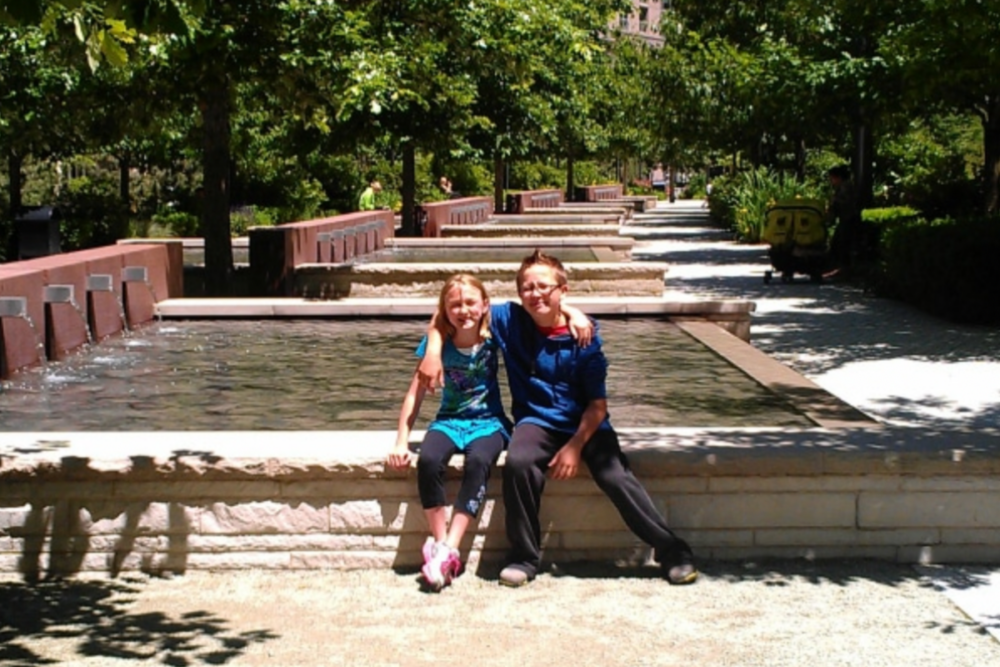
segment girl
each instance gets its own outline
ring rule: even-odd
[[[421,570],[424,580],[433,590],[440,590],[459,574],[462,568],[458,547],[471,521],[477,517],[484,501],[491,468],[495,465],[509,438],[510,424],[503,411],[498,382],[498,353],[495,341],[490,335],[490,303],[483,284],[472,275],[460,274],[447,279],[440,293],[438,307],[445,316],[442,360],[445,378],[439,411],[427,430],[418,457],[418,490],[431,533],[423,548],[424,565]],[[386,460],[390,467],[401,468],[410,465],[409,437],[427,389],[415,373],[401,408],[396,443]],[[445,503],[444,477],[448,462],[457,451],[465,456],[462,480],[449,525]],[[417,350],[417,355],[422,358],[426,345],[426,337]]]

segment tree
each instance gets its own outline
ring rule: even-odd
[[[992,215],[1000,211],[1000,0],[966,0],[945,2],[941,0],[910,0],[914,11],[892,42],[886,45],[887,57],[893,58],[904,74],[908,97],[921,111],[942,108],[974,114],[983,126],[983,209]]]

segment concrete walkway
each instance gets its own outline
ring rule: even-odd
[[[167,580],[132,573],[115,580],[101,578],[28,585],[15,578],[0,579],[0,665],[125,665],[474,665],[489,667],[550,665],[652,667],[682,665],[761,667],[817,665],[824,667],[895,667],[918,664],[975,667],[1000,664],[1000,569],[985,567],[920,568],[881,561],[704,562],[702,579],[694,586],[670,587],[652,568],[622,569],[611,564],[553,569],[522,590],[498,587],[493,574],[467,574],[439,595],[421,592],[413,571],[191,573]],[[765,248],[734,245],[724,232],[708,227],[699,202],[679,202],[638,217],[625,231],[640,240],[635,257],[669,262],[668,288],[677,298],[734,297],[756,301],[752,342],[850,403],[884,422],[920,429],[996,431],[1000,418],[1000,332],[955,326],[840,285],[762,283],[768,264]]]
[[[754,246],[733,243],[730,233],[710,225],[701,201],[679,201],[674,204],[663,203],[655,213],[639,216],[625,232],[638,239],[633,258],[668,262],[667,291],[678,299],[715,297],[744,298],[757,303],[752,322],[751,343],[879,421],[895,427],[1000,434],[1000,328],[957,325],[932,317],[901,303],[868,295],[858,288],[839,284],[812,284],[806,276],[797,276],[794,283],[764,282],[764,272],[771,268],[766,245]],[[987,630],[1000,640],[1000,568],[920,568],[920,572]]]

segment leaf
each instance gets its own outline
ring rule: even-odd
[[[101,45],[101,52],[110,64],[117,67],[121,67],[128,63],[128,53],[117,39],[110,33],[105,33]]]
[[[73,17],[74,30],[77,38],[80,42],[85,43],[86,41],[86,34],[82,14],[76,13]]]

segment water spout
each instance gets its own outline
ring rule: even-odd
[[[52,320],[48,316],[48,312],[52,304],[70,304],[79,317],[85,328],[87,344],[93,344],[93,336],[85,312],[75,298],[75,285],[49,285],[44,287],[43,296],[43,301],[46,305],[46,310],[47,320]],[[50,354],[50,358],[54,355]]]
[[[27,299],[23,297],[0,297],[0,318],[23,319],[32,331],[35,338],[38,360],[44,365],[47,360],[44,340],[39,334],[34,322],[28,313],[27,306]],[[0,324],[0,377],[7,377],[9,370],[7,366],[6,343],[4,336],[2,324]]]
[[[156,294],[155,289],[148,276],[149,274],[147,266],[129,266],[122,269],[123,294],[127,290],[130,283],[140,283],[145,286],[152,300],[154,308],[154,313],[159,300]]]
[[[93,274],[87,276],[86,285],[88,304],[88,311],[91,315],[91,330],[96,329],[96,323],[93,318],[95,310],[92,293],[99,292],[104,292],[111,293],[114,297],[118,306],[120,320],[125,334],[130,333],[127,317],[125,310],[124,303],[120,295],[115,292],[113,276],[109,274]]]
[[[0,297],[0,318],[8,317],[11,318],[23,318],[27,316],[27,301],[25,297]]]

